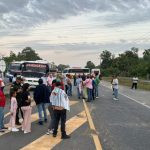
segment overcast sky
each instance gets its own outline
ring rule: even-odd
[[[10,53],[11,50],[17,53],[26,47],[32,47],[42,58],[51,62],[54,61],[57,65],[61,63],[64,64],[68,64],[72,66],[85,66],[86,62],[89,60],[93,61],[96,65],[99,64],[99,54],[105,49],[109,50],[114,54],[122,53],[134,46],[140,49],[139,55],[141,55],[143,49],[150,48],[150,0],[0,0],[0,53],[6,56]]]

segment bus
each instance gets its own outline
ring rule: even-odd
[[[96,69],[92,69],[91,72],[91,74],[97,75],[96,74],[100,75],[100,69],[94,68]]]
[[[13,77],[16,73],[16,75],[21,75],[22,69],[22,65],[24,61],[13,61],[15,62],[11,62],[8,67],[6,74],[6,77],[9,78],[9,79],[11,82]]]
[[[46,75],[50,70],[51,67],[50,63],[44,60],[38,60],[34,61],[26,61],[22,63],[22,76],[24,79],[24,83],[26,83],[30,84],[31,87],[34,88],[38,85],[38,80],[42,77]]]
[[[78,74],[82,75],[84,72],[85,75],[90,74],[90,70],[91,69],[87,68],[74,67],[72,68],[68,68],[64,69],[63,74],[65,77],[67,73],[68,74],[71,74],[69,75],[74,76],[75,74],[80,75]]]

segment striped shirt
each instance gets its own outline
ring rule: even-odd
[[[67,110],[70,110],[69,101],[68,97],[64,91],[64,90],[61,89],[57,87],[55,87],[51,94],[50,98],[50,102],[51,102],[53,106],[58,106],[62,107]]]

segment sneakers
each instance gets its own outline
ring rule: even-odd
[[[49,128],[46,134],[48,135],[53,134],[53,130],[49,130]]]
[[[14,132],[18,132],[20,130],[16,128],[12,128],[12,130],[10,131]]]
[[[118,101],[118,99],[117,98],[113,98],[113,100]]]
[[[68,135],[64,135],[60,138],[63,139],[69,139],[71,137]]]
[[[30,131],[24,131],[24,134],[30,133]]]
[[[39,125],[43,125],[43,121],[39,121],[38,123]]]
[[[0,129],[0,133],[4,133],[5,131],[2,129]]]

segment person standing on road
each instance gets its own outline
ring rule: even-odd
[[[27,83],[26,82],[23,86],[22,96],[21,109],[22,109],[24,118],[22,124],[22,132],[23,130],[25,134],[31,132],[31,114],[32,110],[31,103],[31,99],[29,91],[29,84]]]
[[[118,80],[117,75],[115,75],[112,83],[114,90],[114,96],[113,100],[118,100],[118,84],[119,84]]]
[[[73,77],[74,81],[74,86],[76,86],[76,81],[77,77],[76,72]]]
[[[67,89],[68,87],[67,94],[68,96],[72,96],[72,88],[71,75],[68,75],[67,82]]]
[[[2,90],[0,88],[0,134],[2,132],[6,132],[4,130],[8,128],[4,127],[4,109],[6,101],[6,98]]]
[[[52,89],[52,85],[53,77],[51,73],[50,72],[47,78],[47,85],[50,91],[51,94]]]
[[[77,90],[78,99],[83,98],[82,85],[82,79],[80,75],[79,74],[76,80]]]
[[[138,77],[136,76],[132,78],[132,85],[131,89],[135,88],[136,89],[137,89]]]
[[[87,102],[91,102],[92,98],[92,88],[93,90],[92,81],[92,76],[88,75],[86,80],[84,82],[87,89],[88,98]]]
[[[44,83],[43,85],[43,80],[41,79],[40,78],[38,82],[39,84],[36,88],[34,92],[34,99],[37,106],[39,117],[39,125],[43,125],[43,121],[46,122],[47,122],[47,116],[46,107],[47,103],[46,105],[47,101],[48,101],[49,101],[49,97],[50,93],[46,85]],[[42,111],[44,114],[44,121],[43,118]],[[47,99],[48,97],[48,100]]]
[[[19,121],[19,111],[21,113],[22,119],[23,117],[23,113],[21,109],[21,100],[22,102],[21,96],[22,92],[21,79],[22,81],[21,77],[17,77],[16,80],[12,85],[10,91],[14,89],[15,90],[17,91],[17,95],[16,96],[18,107],[17,106],[16,117],[16,125],[21,125],[21,123]]]
[[[13,89],[12,91],[11,89],[10,97],[11,95],[11,100],[10,113],[11,115],[9,125],[9,130],[11,130],[13,132],[17,132],[20,130],[18,129],[17,129],[15,125],[16,117],[16,113],[18,105],[17,102],[16,98],[17,92],[17,91]]]
[[[98,98],[99,98],[99,88],[100,80],[100,76],[97,72],[96,74],[95,81],[95,97]]]
[[[62,139],[66,139],[70,138],[70,136],[66,134],[65,124],[66,122],[66,114],[67,110],[70,110],[69,101],[69,100],[65,92],[61,88],[61,84],[60,82],[56,82],[56,86],[52,92],[50,98],[50,102],[51,102],[53,107],[55,120],[54,122],[54,126],[53,137],[56,137],[57,135],[58,126],[60,119],[61,121],[61,137]]]

